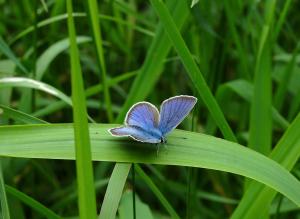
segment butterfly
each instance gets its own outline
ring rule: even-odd
[[[108,130],[111,134],[111,135],[119,137],[124,136],[128,136],[132,138],[137,141],[156,144],[161,143],[166,143],[166,138],[165,136],[178,126],[184,119],[194,107],[197,101],[196,97],[185,95],[181,95],[172,97],[163,101],[160,108],[160,114],[156,107],[152,104],[148,102],[139,102],[135,104],[131,107],[127,113],[124,121],[125,125],[120,127],[112,128]]]

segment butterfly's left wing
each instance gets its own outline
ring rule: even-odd
[[[124,136],[128,136],[134,139],[135,140],[142,142],[153,143],[159,143],[160,141],[160,139],[152,135],[141,128],[137,126],[123,126],[121,127],[114,128],[107,130],[114,136],[120,137]]]
[[[131,126],[135,126],[140,127],[146,131],[153,130],[151,129],[155,129],[158,127],[159,117],[159,113],[156,107],[150,103],[148,102],[138,102],[131,107],[128,112],[125,119],[125,125]]]
[[[162,133],[164,135],[168,133],[174,129],[179,125],[192,109],[196,103],[197,102],[197,98],[192,96],[182,95],[178,96],[176,96],[168,99],[163,102],[161,106],[160,113],[159,129]]]

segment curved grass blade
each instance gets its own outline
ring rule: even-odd
[[[18,199],[38,212],[45,217],[51,219],[60,219],[61,217],[51,210],[29,196],[22,192],[10,186],[6,185],[5,184],[6,191],[11,195],[12,195]]]
[[[222,133],[226,139],[236,142],[236,138],[234,134],[226,120],[223,113],[220,108],[203,77],[192,56],[175,24],[173,19],[165,5],[161,0],[150,0],[152,5],[157,13],[162,23],[164,28],[168,35],[173,45],[181,59],[183,64],[185,67],[199,95],[202,99],[206,105],[211,114]]]
[[[285,169],[274,161],[254,151],[232,142],[211,136],[186,131],[176,130],[168,137],[168,147],[167,151],[161,151],[157,157],[156,148],[152,145],[135,142],[129,139],[115,138],[108,133],[107,129],[114,127],[117,125],[105,124],[90,124],[90,133],[92,146],[92,154],[93,160],[117,162],[142,163],[147,163],[169,165],[191,166],[224,171],[241,175],[255,180],[265,184],[283,194],[298,205],[300,205],[300,182]],[[50,125],[30,125],[4,126],[0,127],[0,155],[5,156],[35,158],[64,159],[74,159],[75,156],[73,146],[73,128],[72,124],[64,124]],[[285,155],[291,156],[288,161],[296,156],[287,152],[280,151],[280,157],[285,153]],[[295,134],[295,130],[293,130],[293,138],[299,139]]]
[[[53,44],[44,51],[37,60],[36,67],[36,79],[40,81],[42,78],[45,72],[49,66],[56,56],[68,48],[69,48],[70,45],[69,40],[68,38],[61,40]],[[91,38],[86,36],[77,36],[76,39],[76,43],[79,44],[89,42],[91,41]]]
[[[74,123],[73,127],[75,142],[75,151],[77,179],[78,186],[79,206],[79,212],[80,218],[87,218],[91,219],[96,218],[96,199],[94,187],[93,170],[91,159],[91,155],[89,131],[88,127],[86,103],[84,92],[84,86],[82,76],[81,68],[79,58],[79,54],[76,42],[76,35],[75,26],[72,14],[73,11],[72,0],[67,0],[66,4],[68,15],[68,29],[70,42],[70,46],[71,78],[72,96],[73,108],[73,117]]]
[[[24,87],[38,89],[57,97],[65,102],[70,105],[72,105],[72,102],[70,98],[66,95],[57,89],[49,85],[39,81],[27,78],[19,77],[8,77],[6,78],[1,78],[0,81],[0,88],[5,87]]]

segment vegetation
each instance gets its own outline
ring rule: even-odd
[[[1,0],[0,5],[0,123],[0,218],[106,218],[146,218],[198,218],[267,219],[300,218],[300,162],[300,106],[299,29],[299,2],[290,0],[282,1],[269,0],[261,1],[196,1],[151,0],[147,1],[122,0],[108,1],[60,1],[40,0],[9,1]],[[195,95],[199,100],[193,111],[181,125],[168,136],[166,147],[161,146],[158,155],[156,145],[140,143],[127,138],[115,138],[106,131],[122,123],[129,108],[136,102],[146,100],[158,106],[164,99],[181,94]]]

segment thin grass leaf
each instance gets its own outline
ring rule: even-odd
[[[268,39],[269,31],[269,27],[265,26],[262,33],[261,38],[259,49],[256,62],[255,70],[254,89],[254,93],[253,98],[251,102],[250,119],[250,135],[248,144],[251,148],[264,154],[268,154],[270,152],[271,148],[272,122],[271,124],[271,76],[270,71],[271,57]]]
[[[116,138],[110,135],[107,130],[118,125],[104,124],[90,124],[90,130],[92,149],[92,154],[93,160],[117,162],[140,163],[146,163],[168,165],[190,166],[225,171],[245,176],[267,185],[283,194],[295,203],[300,206],[300,182],[284,168],[274,161],[261,154],[233,142],[202,134],[179,130],[176,130],[168,136],[167,151],[161,151],[157,157],[156,149],[153,145],[145,144],[128,139]],[[30,125],[4,126],[0,127],[0,155],[4,156],[53,159],[74,159],[75,155],[73,142],[73,124],[68,124],[46,125],[42,124],[40,125]],[[280,156],[287,156],[288,165],[295,161],[295,150],[293,154],[285,150],[280,152]],[[293,131],[291,147],[294,148],[294,142],[299,140],[298,135],[298,128],[297,132]]]
[[[20,122],[27,124],[35,124],[48,123],[42,120],[25,113],[11,108],[0,104],[0,115],[1,115],[5,118],[9,118],[14,120]]]
[[[155,195],[162,205],[167,211],[173,219],[180,218],[179,216],[171,205],[165,197],[154,183],[151,179],[143,170],[137,163],[136,165],[136,171],[147,185],[152,191]]]
[[[11,60],[20,68],[20,70],[26,74],[29,74],[29,72],[22,64],[19,60],[14,54],[13,52],[9,47],[1,36],[0,37],[0,51],[4,54]]]
[[[2,160],[0,157],[0,197],[1,209],[1,213],[2,217],[0,218],[6,219],[10,219],[9,205],[8,204],[7,197],[6,193],[4,180],[2,168]]]
[[[49,219],[59,219],[62,218],[50,209],[46,207],[39,202],[22,192],[8,185],[5,185],[6,192],[19,200],[41,214],[43,216]]]
[[[236,47],[238,52],[238,57],[241,64],[241,75],[245,76],[244,77],[244,78],[249,79],[251,78],[251,73],[250,75],[247,57],[245,50],[242,45],[238,32],[235,26],[235,21],[239,20],[235,17],[235,12],[232,12],[232,9],[231,4],[236,1],[227,0],[223,2],[226,14],[228,21],[229,29],[234,41]]]
[[[151,0],[152,5],[156,11],[171,41],[187,71],[199,95],[203,100],[219,128],[226,139],[233,141],[237,141],[235,136],[224,116],[224,115],[210,90],[194,60],[174,22],[168,10],[162,1],[158,0]]]
[[[119,219],[129,219],[134,218],[133,216],[132,205],[133,193],[128,191],[123,194],[118,211]],[[147,205],[140,200],[138,196],[136,196],[136,207],[137,209],[136,214],[136,218],[139,219],[139,218],[144,219],[154,219],[154,218],[148,205]]]
[[[107,83],[107,74],[105,61],[104,56],[103,48],[102,44],[103,44],[102,40],[100,24],[100,19],[98,16],[98,5],[96,0],[89,0],[87,1],[89,14],[91,27],[93,34],[93,39],[96,46],[97,59],[101,70],[101,76],[103,89],[104,97],[104,101],[106,105],[106,111],[108,119],[111,123],[113,120],[112,107],[108,84]]]
[[[101,209],[98,219],[115,219],[118,207],[118,205],[122,196],[122,192],[128,175],[131,167],[131,163],[116,163],[112,174],[110,178],[108,186],[106,190],[105,195]]]
[[[295,65],[296,59],[296,57],[298,53],[300,48],[300,44],[298,44],[296,48],[294,50],[293,55],[291,59],[284,69],[284,73],[281,79],[276,92],[274,96],[274,104],[278,111],[281,111],[285,98],[284,97],[286,96],[288,88],[288,85],[290,81]]]
[[[276,194],[276,191],[257,183],[251,183],[246,192],[238,206],[231,217],[231,218],[235,219],[244,218],[259,218],[262,213],[267,211],[269,206]],[[280,164],[288,170],[291,170],[296,163],[300,156],[300,142],[299,138],[300,122],[300,112],[297,117],[289,127],[273,150],[269,157]],[[257,211],[258,208],[261,211]]]
[[[155,34],[150,30],[146,29],[140,26],[134,25],[120,19],[117,19],[114,17],[106,15],[101,15],[100,13],[99,18],[100,18],[104,20],[110,21],[121,24],[122,25],[130,27],[139,32],[152,37]],[[63,14],[55,16],[54,16],[50,18],[40,21],[37,25],[38,28],[46,26],[57,22],[60,21],[66,20],[68,16],[67,14]],[[30,33],[34,30],[34,27],[32,25],[21,32],[15,37],[11,40],[10,44],[13,44],[18,40]],[[72,13],[73,17],[86,17],[86,13],[74,12]]]
[[[87,218],[91,219],[96,218],[96,199],[94,187],[93,170],[91,159],[90,139],[89,135],[86,106],[84,91],[84,88],[81,70],[78,50],[76,42],[76,34],[74,22],[72,14],[73,11],[72,6],[72,0],[67,0],[66,4],[68,15],[68,27],[70,43],[70,47],[71,77],[73,110],[74,130],[75,143],[76,163],[77,177],[79,201],[79,212],[80,218]]]
[[[291,5],[292,1],[293,0],[286,0],[285,2],[284,0],[284,5],[282,10],[281,11],[278,21],[276,23],[274,28],[273,41],[276,41],[278,37],[283,25],[286,20],[287,15]]]

